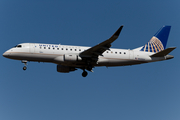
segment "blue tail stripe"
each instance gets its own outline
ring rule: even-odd
[[[166,47],[166,46],[169,34],[171,27],[172,26],[163,26],[154,36],[158,38],[162,43],[164,47],[165,49]]]

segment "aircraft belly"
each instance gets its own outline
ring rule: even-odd
[[[148,62],[142,61],[120,61],[122,62],[112,63],[107,66],[123,66],[134,65],[139,64],[146,63]]]

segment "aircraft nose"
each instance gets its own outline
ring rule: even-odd
[[[9,53],[5,52],[3,54],[4,57],[8,57],[9,55]]]

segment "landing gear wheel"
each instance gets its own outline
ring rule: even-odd
[[[89,74],[85,71],[83,71],[82,76],[85,77]]]
[[[28,68],[25,66],[24,65],[23,70],[26,70]]]

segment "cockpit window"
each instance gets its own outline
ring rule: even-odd
[[[23,46],[21,45],[16,45],[15,47],[21,48]]]

